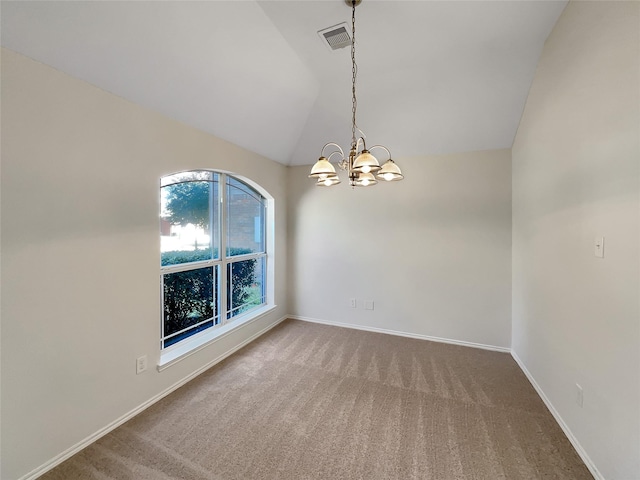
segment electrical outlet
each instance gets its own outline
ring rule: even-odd
[[[364,306],[365,310],[374,310],[374,301],[370,300],[368,300],[364,302]]]
[[[353,308],[357,308],[357,302],[356,298],[351,298],[350,301],[350,307]]]
[[[147,357],[148,356],[144,355],[142,356],[137,358],[136,361],[136,374],[139,374],[147,370]]]
[[[578,406],[582,408],[583,406],[583,391],[582,387],[578,384],[576,382],[576,402]]]

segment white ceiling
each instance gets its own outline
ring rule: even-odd
[[[324,143],[335,141],[347,148],[351,137],[351,71],[349,47],[332,53],[321,41],[316,31],[349,20],[351,12],[343,0],[245,1],[2,1],[0,5],[2,45],[120,96],[287,165],[311,164],[316,160]],[[366,0],[356,9],[358,124],[370,143],[386,144],[396,158],[411,155],[437,154],[511,147],[543,45],[567,1],[386,1]]]

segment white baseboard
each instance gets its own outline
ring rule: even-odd
[[[163,391],[106,426],[81,441],[63,452],[52,459],[23,476],[18,480],[34,480],[107,434],[146,409],[218,363],[259,337],[289,317],[285,316],[277,320],[239,344],[221,354],[217,357],[171,386]]]
[[[605,480],[604,476],[599,471],[586,452],[562,418],[542,389],[528,370],[525,365],[513,349],[510,353],[530,382],[549,410],[577,452],[589,470],[596,480]]]
[[[495,351],[506,353],[511,353],[511,349],[507,347],[503,347],[464,341],[444,338],[412,333],[359,325],[336,322],[317,319],[289,314],[288,318],[309,322],[354,329],[387,334],[437,342]]]

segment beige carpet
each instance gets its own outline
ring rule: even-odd
[[[47,480],[97,479],[140,480],[186,479],[190,480],[273,479],[484,479],[593,479],[588,471],[513,359],[507,354],[288,320],[42,477]]]

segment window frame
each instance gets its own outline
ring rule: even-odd
[[[274,207],[273,200],[264,189],[255,183],[241,176],[228,172],[204,169],[195,169],[162,176],[160,183],[160,189],[179,183],[203,181],[197,179],[167,183],[166,179],[174,175],[207,172],[212,174],[208,182],[217,182],[218,191],[217,198],[209,198],[210,218],[214,219],[217,208],[217,228],[211,219],[208,229],[210,247],[213,253],[214,245],[218,247],[217,258],[160,266],[161,313],[160,348],[161,354],[159,371],[183,356],[198,350],[214,339],[235,328],[258,318],[275,307],[273,303],[273,245]],[[165,276],[169,274],[196,270],[202,268],[212,268],[214,277],[213,298],[213,316],[172,334],[165,336],[165,294],[164,290]],[[262,223],[261,229],[262,251],[238,255],[230,255],[227,249],[229,226],[229,208],[228,189],[234,186],[228,180],[236,180],[247,188],[247,194],[260,202]],[[262,263],[260,304],[232,316],[228,299],[232,297],[229,272],[234,264],[248,260],[255,260]],[[167,340],[212,321],[212,325],[185,337],[169,345],[165,345]],[[216,290],[215,282],[216,274],[214,269],[218,269],[218,285]],[[217,241],[214,240],[214,234],[217,230]],[[235,306],[234,310],[244,306]]]

